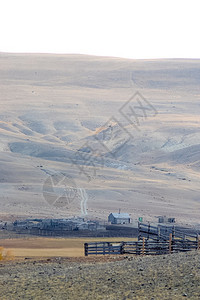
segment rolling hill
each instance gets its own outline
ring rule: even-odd
[[[200,163],[200,60],[179,59],[159,60],[138,60],[80,55],[14,54],[0,53],[0,219],[14,219],[18,217],[50,217],[83,216],[91,218],[107,219],[109,212],[121,210],[130,213],[134,220],[141,216],[146,220],[155,220],[155,216],[162,215],[175,216],[180,223],[193,224],[198,223],[200,206],[199,187],[200,177],[199,173]],[[83,201],[87,207],[87,214],[80,209]]]

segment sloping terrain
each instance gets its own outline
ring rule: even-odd
[[[135,60],[77,55],[11,54],[0,53],[0,207],[2,219],[20,217],[64,217],[84,214],[91,218],[107,219],[109,212],[121,210],[130,213],[133,219],[143,216],[147,220],[155,220],[154,216],[165,214],[176,217],[179,222],[191,224],[198,222],[200,204],[199,200],[200,134],[200,109],[199,105],[200,89],[200,60]],[[54,173],[63,176],[63,181],[47,181]],[[84,210],[80,207],[84,203],[88,206]]]
[[[171,255],[146,256],[140,257],[126,256],[113,256],[78,258],[68,258],[32,259],[28,259],[24,261],[2,262],[0,265],[0,293],[1,299],[59,299],[89,299],[129,300],[127,299],[147,300],[151,299],[160,300],[177,299],[175,300],[188,299],[196,300],[200,298],[199,274],[199,270],[198,266],[200,257],[198,252],[192,252],[190,253],[179,253]]]

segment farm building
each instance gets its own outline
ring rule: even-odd
[[[175,223],[175,218],[168,218],[165,216],[159,216],[158,218],[158,222],[161,223]]]
[[[95,221],[86,220],[86,221],[82,218],[71,218],[67,219],[35,219],[17,220],[12,223],[12,222],[4,224],[0,223],[0,229],[2,228],[4,229],[11,230],[15,231],[19,233],[24,233],[44,235],[54,235],[52,234],[62,235],[70,231],[77,231],[90,230],[88,231],[104,230],[103,225],[100,225],[99,222]]]
[[[131,222],[130,215],[127,213],[111,213],[108,217],[108,222],[111,222],[111,224],[129,224]]]

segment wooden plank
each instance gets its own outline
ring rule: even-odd
[[[120,249],[120,246],[95,246],[97,247],[92,246],[92,247],[88,245],[88,249],[98,249],[109,248],[116,249]]]
[[[116,251],[120,251],[120,248],[115,249],[109,248],[105,248],[91,249],[89,247],[87,251],[89,252],[93,252],[106,251],[115,252]]]
[[[88,256],[88,244],[86,242],[84,245],[84,250],[85,256]]]
[[[145,249],[145,238],[143,237],[142,250],[142,255],[144,255]]]
[[[112,252],[114,253],[106,252],[99,252],[97,253],[87,253],[90,255],[111,255],[122,254],[119,252]]]
[[[172,251],[172,235],[170,232],[169,241],[169,252],[171,255]]]

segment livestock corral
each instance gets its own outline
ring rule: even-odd
[[[102,230],[105,228],[96,221],[84,220],[84,218],[69,218],[67,219],[34,219],[16,220],[13,222],[1,222],[1,229],[15,232],[21,234],[26,234],[44,236],[64,236],[70,232],[81,231],[95,231]]]
[[[138,241],[105,242],[84,243],[85,256],[91,255],[120,254],[148,255],[155,255],[172,253],[179,252],[185,252],[190,251],[195,249],[198,250],[200,249],[200,238],[198,233],[189,233],[186,231],[174,228],[176,226],[153,226],[149,224],[138,223]]]
[[[79,217],[74,218],[58,219],[30,219],[16,220],[13,222],[10,221],[6,222],[0,221],[0,228],[4,236],[10,234],[11,236],[15,235],[28,235],[54,237],[104,237],[116,237],[120,236],[127,237],[137,237],[138,233],[138,228],[132,225],[128,226],[119,224],[116,225],[108,224],[105,222],[100,222],[96,220],[90,220]]]

